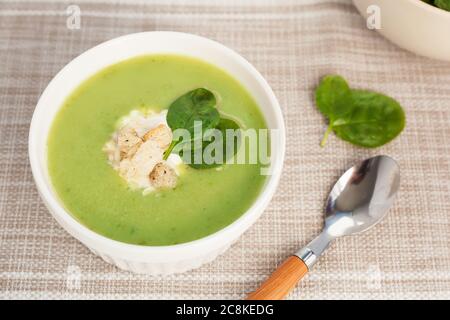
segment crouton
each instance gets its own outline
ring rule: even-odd
[[[138,136],[134,130],[128,127],[124,127],[119,131],[117,139],[117,144],[119,148],[120,152],[120,158],[122,159],[127,158],[131,158],[136,152],[139,148],[142,143],[142,141]]]
[[[119,168],[118,167],[119,174],[123,179],[128,180],[129,180],[129,177],[135,176],[136,168],[132,166],[132,163],[130,159],[122,159],[124,160],[120,161]]]
[[[160,162],[153,169],[149,176],[151,182],[154,188],[175,188],[177,181],[177,176],[175,170],[168,166],[166,163]]]
[[[162,161],[164,152],[159,146],[157,142],[153,140],[149,140],[141,144],[136,153],[130,160],[130,168],[128,171],[128,181],[135,185],[140,186],[145,186],[148,182],[148,178],[150,173],[158,163]]]
[[[157,142],[161,149],[166,150],[169,146],[172,140],[172,133],[170,129],[166,125],[162,124],[161,124],[156,127],[148,131],[143,137],[143,141],[153,140]]]
[[[143,194],[146,194],[158,188],[174,188],[177,182],[178,170],[176,167],[179,163],[173,160],[174,154],[170,155],[168,161],[163,161],[164,153],[172,141],[172,133],[169,127],[165,123],[166,112],[157,115],[141,113],[137,111],[133,111],[129,116],[121,120],[122,125],[116,132],[112,134],[111,139],[104,145],[103,150],[107,155],[108,162],[128,184],[133,189],[140,188],[144,189]]]

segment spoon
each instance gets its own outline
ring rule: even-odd
[[[400,172],[399,167],[395,160],[387,156],[377,156],[363,161],[346,171],[339,179],[332,189],[326,203],[324,227],[321,234],[294,255],[290,257],[255,291],[248,296],[247,300],[275,300],[282,299],[290,293],[299,281],[313,266],[321,255],[334,239],[343,236],[359,233],[367,230],[383,219],[392,203],[399,188],[400,178]]]

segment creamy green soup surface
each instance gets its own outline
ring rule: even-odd
[[[68,97],[55,118],[48,139],[48,169],[54,189],[67,210],[79,221],[92,230],[112,239],[132,244],[156,246],[179,244],[204,237],[225,227],[242,215],[256,199],[265,181],[265,176],[260,174],[261,164],[224,164],[220,170],[215,168],[201,170],[188,167],[180,177],[176,189],[162,190],[145,195],[141,191],[130,188],[127,184],[108,163],[102,148],[116,128],[118,120],[135,109],[143,108],[158,111],[167,108],[177,97],[194,88],[204,87],[218,93],[221,99],[218,110],[237,119],[246,128],[267,128],[264,119],[253,99],[241,84],[224,71],[203,61],[177,55],[153,55],[134,58],[106,68],[85,81]]]

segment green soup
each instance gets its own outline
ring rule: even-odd
[[[211,234],[227,226],[243,214],[256,199],[266,179],[260,174],[261,164],[224,164],[221,170],[211,169],[200,170],[188,167],[180,177],[176,189],[153,192],[144,196],[141,190],[130,189],[127,184],[108,163],[106,154],[102,150],[105,142],[109,140],[119,119],[134,109],[147,108],[158,111],[167,108],[177,97],[194,88],[205,87],[218,93],[221,98],[219,111],[238,119],[245,128],[266,128],[265,121],[252,97],[235,79],[221,69],[199,60],[175,55],[154,55],[134,58],[106,68],[83,83],[69,96],[55,118],[48,140],[48,167],[53,186],[66,208],[73,216],[90,229],[112,239],[133,244],[161,246],[188,242]]]

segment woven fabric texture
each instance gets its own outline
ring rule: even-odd
[[[213,1],[123,1],[81,0],[75,1],[81,10],[81,29],[68,29],[66,8],[74,2],[44,1],[2,1],[0,8],[0,299],[22,298],[41,299],[71,298],[94,299],[104,298],[145,299],[240,299],[250,292],[288,256],[313,238],[321,230],[325,200],[332,185],[345,169],[361,159],[378,154],[387,154],[399,161],[402,176],[401,187],[396,203],[383,222],[366,233],[337,240],[312,271],[296,288],[288,299],[391,299],[396,298],[413,299],[450,298],[450,64],[420,57],[400,49],[366,27],[366,23],[349,0]],[[214,261],[198,269],[182,274],[160,277],[133,274],[119,270],[100,259],[62,229],[51,216],[40,199],[32,178],[27,153],[28,131],[33,111],[40,94],[54,75],[72,59],[87,49],[104,41],[124,34],[152,30],[168,30],[194,33],[216,40],[234,49],[248,59],[266,78],[280,101],[287,128],[287,151],[283,175],[276,194],[267,210],[233,247]],[[374,89],[396,98],[405,108],[407,125],[403,133],[389,145],[373,150],[358,148],[331,136],[325,149],[318,146],[327,124],[313,104],[313,90],[322,75],[340,73],[355,87]]]

